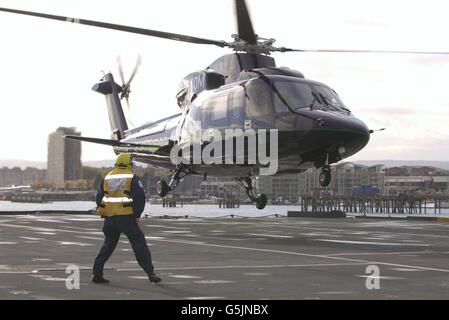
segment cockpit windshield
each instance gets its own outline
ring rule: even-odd
[[[293,80],[277,80],[272,83],[273,94],[276,112],[281,112],[290,110],[293,111],[299,109],[306,108],[329,111],[349,111],[343,104],[336,94],[330,89],[322,85]]]

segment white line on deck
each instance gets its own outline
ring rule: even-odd
[[[242,265],[220,266],[202,266],[180,267],[158,267],[157,270],[162,270],[166,271],[171,270],[197,270],[218,269],[243,269],[266,268],[287,268],[310,267],[320,267],[343,266],[352,266],[365,265],[368,263],[334,263],[336,264],[328,263],[322,264],[297,264],[275,265]],[[141,268],[134,268],[132,269],[115,269],[119,272],[126,271],[141,271]]]
[[[188,244],[201,246],[205,246],[223,248],[252,251],[265,252],[284,254],[301,256],[336,260],[352,262],[357,262],[365,264],[373,264],[400,267],[420,269],[429,271],[433,271],[449,273],[449,269],[443,269],[427,267],[416,266],[410,265],[406,265],[376,261],[371,261],[354,259],[323,255],[310,254],[297,252],[285,251],[259,248],[241,247],[234,246],[213,244],[203,243],[199,243],[183,241],[173,240],[153,240],[156,241],[184,244],[184,245]]]

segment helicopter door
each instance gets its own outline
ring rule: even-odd
[[[246,84],[245,107],[245,127],[251,125],[251,129],[270,129],[274,127],[274,116],[273,105],[271,95],[271,88],[265,82],[260,79],[254,79]]]
[[[177,131],[176,135],[178,140],[178,143],[183,142],[182,135],[183,137],[183,130],[186,120],[186,118],[189,112],[189,108],[187,108],[182,114],[177,127]]]
[[[289,92],[281,91],[276,85],[276,90],[273,90],[273,98],[275,113],[275,125],[277,129],[282,130],[291,130],[296,128],[296,123],[299,116],[291,112],[288,106],[286,105],[289,101],[285,100],[292,96]]]

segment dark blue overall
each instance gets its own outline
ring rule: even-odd
[[[133,208],[134,214],[105,217],[103,231],[105,238],[104,242],[94,262],[93,270],[93,274],[99,276],[103,276],[103,269],[106,262],[112,254],[118,243],[121,233],[125,234],[128,238],[130,242],[138,263],[143,270],[147,273],[153,273],[153,268],[151,254],[147,244],[144,234],[138,225],[136,219],[140,218],[145,206],[145,194],[142,185],[138,176],[134,175],[131,185],[131,196],[133,200]],[[96,201],[99,207],[104,195],[104,183],[100,183],[97,193]]]

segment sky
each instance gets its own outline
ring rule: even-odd
[[[198,45],[43,19],[0,12],[0,84],[1,100],[0,133],[3,138],[0,159],[47,160],[47,136],[61,126],[75,127],[87,137],[110,138],[110,130],[104,97],[90,89],[100,79],[103,72],[113,71],[119,83],[116,59],[120,55],[127,78],[133,68],[138,55],[142,56],[142,65],[131,87],[130,101],[135,125],[159,119],[179,112],[175,97],[179,83],[186,74],[205,68],[217,58],[232,51],[213,46]],[[314,53],[273,53],[278,65],[301,71],[307,78],[325,83],[337,91],[347,107],[371,129],[388,128],[372,135],[369,144],[348,161],[385,159],[402,160],[449,160],[449,55]],[[448,33],[449,25],[447,1],[355,0],[326,1],[280,0],[247,0],[255,32],[261,37],[277,39],[275,45],[299,49],[358,49],[424,51],[449,51]],[[236,32],[232,0],[214,0],[114,1],[0,0],[0,7],[12,8],[108,22],[231,42],[231,35]],[[112,148],[83,142],[82,161],[115,158]]]

